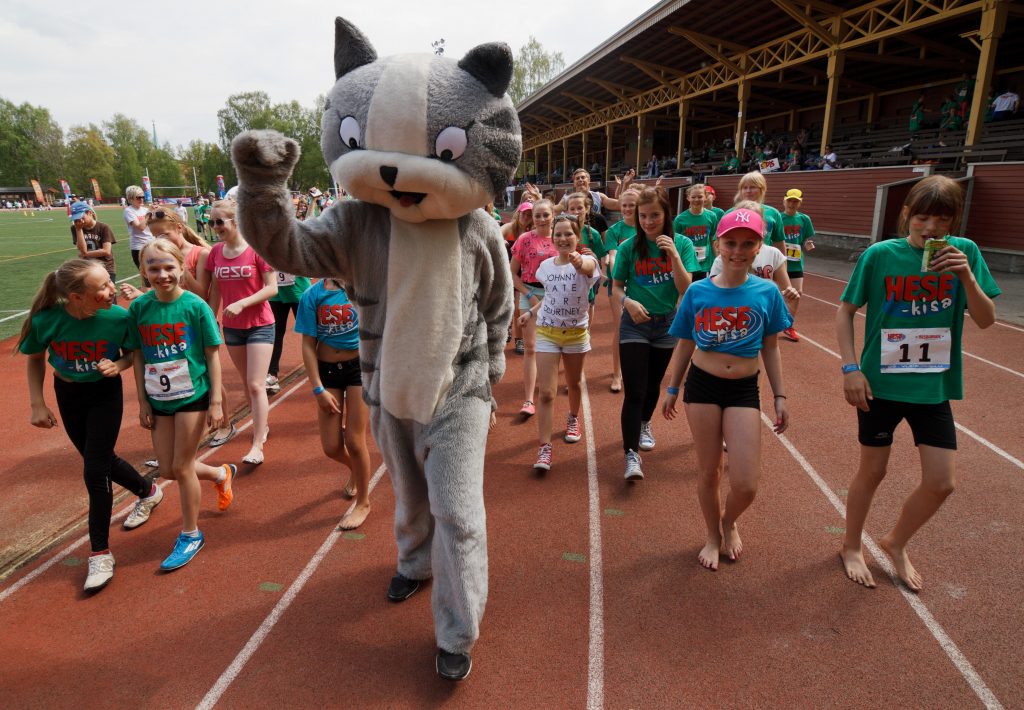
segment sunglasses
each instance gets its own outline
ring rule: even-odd
[[[232,221],[232,218],[220,218],[216,219],[211,219],[210,224],[214,226],[225,226],[226,223]]]
[[[144,196],[136,196],[131,199],[135,200],[143,200],[144,198]]]
[[[173,219],[171,213],[161,210],[156,210],[158,211],[150,212],[147,216],[147,220],[149,221],[169,219]]]

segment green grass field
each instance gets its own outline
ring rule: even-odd
[[[77,256],[77,250],[71,242],[68,217],[63,207],[47,212],[0,210],[0,339],[5,339],[19,332],[26,311],[46,272],[54,269],[67,259]],[[112,228],[117,240],[113,247],[118,281],[131,277],[131,283],[139,283],[139,274],[131,259],[127,227],[122,218],[122,208],[115,206],[99,206],[96,211],[98,219]]]

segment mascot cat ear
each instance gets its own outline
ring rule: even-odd
[[[359,67],[369,64],[377,60],[377,54],[367,38],[352,24],[340,17],[336,17],[335,54],[334,58],[336,79]]]
[[[472,49],[458,62],[458,66],[478,80],[497,98],[501,98],[506,92],[513,76],[513,57],[510,48],[505,43],[490,43],[480,45]]]

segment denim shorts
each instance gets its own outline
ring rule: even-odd
[[[620,344],[635,343],[647,344],[656,348],[673,349],[679,340],[668,333],[675,316],[674,312],[666,315],[652,316],[649,321],[640,324],[634,323],[627,310],[623,309],[620,321],[619,340]]]
[[[519,293],[519,308],[522,312],[531,308],[530,299],[533,295],[543,300],[545,293],[544,287],[542,287],[526,284],[527,288],[529,289],[528,294]]]
[[[240,329],[224,327],[224,341],[227,346],[244,346],[248,344],[253,344],[264,343],[273,345],[275,340],[275,324],[270,324],[244,329]]]

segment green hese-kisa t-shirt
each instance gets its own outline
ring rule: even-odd
[[[870,385],[874,397],[910,403],[933,404],[963,397],[962,368],[962,337],[966,296],[959,278],[952,273],[920,272],[923,250],[912,246],[907,239],[893,239],[873,244],[862,255],[842,296],[843,301],[858,307],[867,304],[865,337],[860,366]],[[1001,293],[975,243],[969,239],[947,236],[948,243],[966,254],[971,270],[982,291],[992,299]],[[901,367],[939,366],[947,343],[949,368],[930,372],[900,371]],[[889,352],[892,364],[887,372],[881,372],[883,347]]]
[[[675,233],[684,235],[694,243],[695,255],[699,264],[699,272],[709,272],[715,258],[715,254],[712,245],[718,221],[717,215],[709,209],[705,209],[698,215],[694,215],[690,210],[686,210],[675,217],[673,227]]]
[[[785,213],[781,215],[786,244],[785,251],[787,258],[787,271],[791,273],[804,271],[804,243],[815,236],[812,223],[809,217],[803,213],[798,212],[792,217]]]
[[[648,246],[648,240],[638,235],[621,243],[615,262],[613,280],[625,282],[625,292],[628,297],[641,303],[651,316],[665,316],[675,312],[680,295],[673,280],[672,261],[663,256],[653,243]],[[679,234],[674,234],[674,242],[685,269],[691,273],[699,270],[692,241]],[[638,253],[637,242],[642,239],[639,249]]]
[[[154,391],[147,387],[148,398],[153,408],[163,412],[172,412],[203,397],[210,390],[205,348],[220,345],[222,341],[215,317],[208,304],[196,294],[186,291],[174,302],[162,303],[153,291],[149,291],[131,304],[129,311],[129,327],[126,345],[132,349],[141,349],[146,369],[147,382],[154,382]]]
[[[104,378],[96,369],[101,359],[117,360],[121,355],[121,348],[126,342],[129,318],[128,310],[116,305],[100,310],[90,318],[78,319],[68,314],[63,305],[57,305],[37,312],[32,318],[29,332],[19,349],[23,354],[29,355],[48,351],[48,362],[60,376],[66,380],[77,382],[94,382]]]

